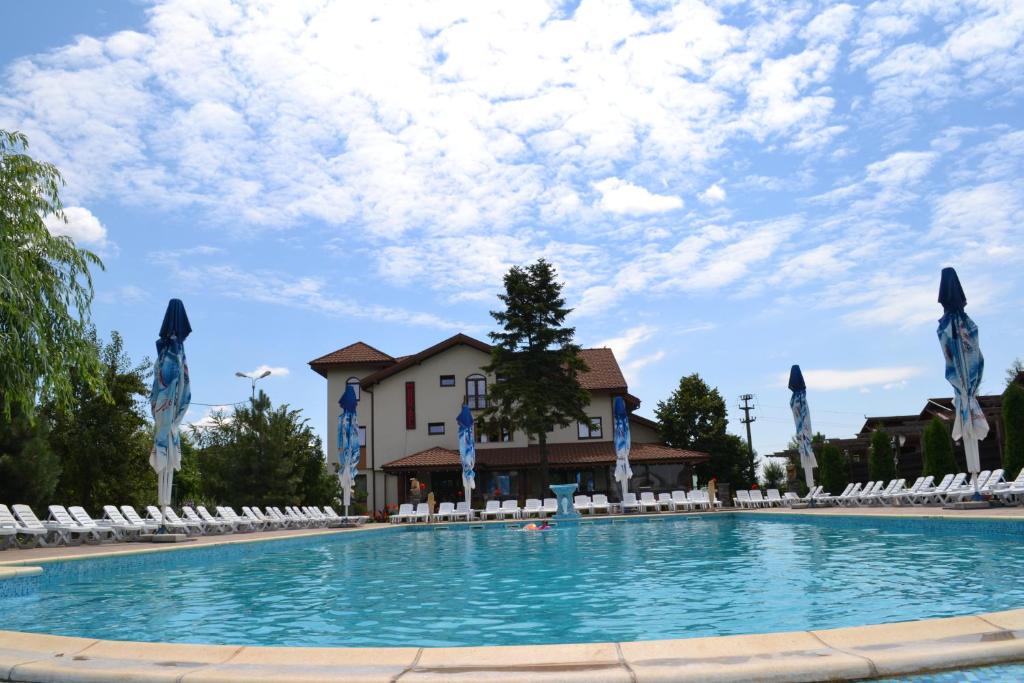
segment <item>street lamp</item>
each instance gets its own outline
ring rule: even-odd
[[[894,468],[897,474],[899,473],[899,462],[900,450],[906,442],[906,436],[902,434],[892,436],[892,444],[894,451]]]
[[[234,374],[238,377],[248,379],[251,381],[252,397],[253,401],[255,398],[255,390],[256,382],[272,374],[271,370],[265,370],[263,373],[257,376],[253,374],[245,373],[238,371]]]

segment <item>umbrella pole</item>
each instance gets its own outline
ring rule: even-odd
[[[967,436],[964,440],[964,448],[967,461],[971,463],[976,462],[980,462],[980,456],[978,452],[978,440]],[[972,500],[977,501],[981,501],[981,495],[978,486],[978,480],[979,472],[973,469],[971,472],[974,492]]]

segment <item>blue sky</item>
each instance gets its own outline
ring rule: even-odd
[[[983,391],[1001,391],[1005,367],[1024,353],[1024,282],[1024,4],[1017,2],[680,2],[346,3],[321,1],[93,3],[48,0],[11,5],[0,42],[0,128],[25,131],[36,155],[58,164],[67,178],[68,225],[52,225],[103,256],[107,271],[97,275],[94,318],[103,335],[118,329],[134,357],[150,355],[167,298],[184,299],[195,331],[187,344],[196,403],[222,405],[246,399],[250,387],[233,372],[276,368],[262,385],[274,400],[301,408],[319,432],[325,429],[325,383],[305,363],[358,338],[395,355],[412,353],[460,330],[485,339],[502,274],[511,265],[546,256],[561,272],[581,344],[613,347],[647,416],[685,374],[697,371],[735,406],[741,393],[756,394],[755,447],[764,454],[784,447],[792,431],[785,377],[792,362],[805,368],[814,427],[830,436],[850,436],[866,415],[916,413],[927,396],[949,395],[935,332],[939,270],[953,264],[960,273],[988,362]],[[209,407],[196,405],[189,419],[200,420]]]

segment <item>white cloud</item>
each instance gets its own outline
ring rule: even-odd
[[[150,293],[143,288],[133,285],[123,285],[110,290],[101,290],[97,292],[96,298],[99,302],[109,304],[132,304],[144,302],[150,299]]]
[[[871,386],[882,385],[886,388],[893,388],[924,372],[923,368],[912,366],[895,366],[893,367],[879,367],[855,369],[803,369],[803,375],[809,391],[828,391],[866,388]],[[788,381],[788,373],[779,375],[780,386],[785,386]]]
[[[630,355],[634,347],[641,343],[650,339],[658,330],[658,328],[650,325],[642,324],[626,329],[620,336],[604,340],[595,346],[610,348],[614,353],[617,359],[621,363],[625,361]]]
[[[83,207],[72,206],[63,208],[64,219],[54,214],[47,215],[44,219],[44,223],[51,234],[71,237],[78,246],[82,247],[103,249],[109,246],[106,228],[92,212]]]
[[[977,186],[956,189],[938,198],[934,209],[931,236],[957,248],[962,260],[990,263],[992,258],[1004,258],[1021,254],[1021,245],[1024,240],[1024,180],[989,183]]]
[[[291,373],[287,367],[272,366],[265,364],[261,364],[256,368],[245,373],[253,377],[258,377],[264,373],[269,371],[271,377],[283,377],[287,376]]]
[[[712,205],[722,203],[726,198],[726,192],[718,183],[714,183],[701,193],[698,196],[701,201],[706,204]]]
[[[598,203],[599,207],[605,211],[620,214],[639,214],[660,213],[682,208],[684,200],[675,196],[654,194],[646,189],[615,177],[610,177],[593,184],[602,195]]]
[[[189,415],[198,410],[201,413],[199,417],[194,419],[188,419],[186,416],[185,426],[201,431],[213,427],[216,423],[216,418],[220,417],[228,421],[232,420],[230,416],[234,406],[226,403],[225,405],[209,406],[190,406]]]

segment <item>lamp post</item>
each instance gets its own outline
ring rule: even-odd
[[[272,374],[271,370],[267,370],[257,376],[253,374],[244,373],[239,371],[234,374],[238,377],[249,379],[251,382],[252,396],[253,402],[255,398],[255,390],[256,382]]]
[[[906,436],[902,434],[892,436],[892,445],[894,453],[894,468],[898,477],[899,474],[899,460],[900,450],[906,441]]]

